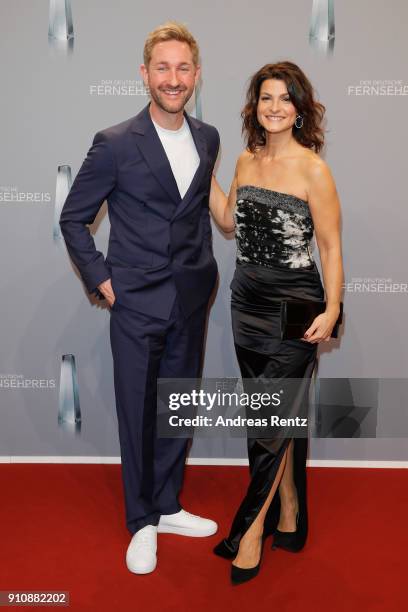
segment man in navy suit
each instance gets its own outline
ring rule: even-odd
[[[111,309],[110,331],[126,511],[127,526],[132,535],[126,557],[128,570],[141,574],[153,571],[156,567],[157,533],[174,533],[198,537],[212,535],[217,529],[216,522],[192,515],[181,508],[178,497],[181,488],[188,441],[181,439],[162,439],[156,437],[156,378],[194,378],[199,375],[208,302],[216,281],[217,266],[213,256],[209,206],[211,178],[219,147],[219,135],[215,128],[187,115],[183,109],[193,93],[200,74],[197,43],[186,28],[178,23],[170,22],[154,30],[146,40],[141,71],[145,84],[150,90],[151,101],[137,116],[97,133],[86,158],[73,184],[61,214],[60,225],[70,256],[77,267],[88,291],[106,299]],[[111,228],[106,259],[97,249],[87,226],[92,223],[106,198]]]

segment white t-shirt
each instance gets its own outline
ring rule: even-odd
[[[200,163],[200,159],[187,121],[184,119],[183,124],[179,130],[171,130],[163,128],[153,121],[155,127],[162,144],[164,148],[179,190],[181,197],[183,198],[189,187]]]

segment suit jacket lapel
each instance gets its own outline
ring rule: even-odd
[[[207,168],[208,158],[208,152],[206,140],[201,129],[201,124],[192,117],[190,117],[184,112],[185,119],[187,120],[200,160],[199,165],[188,189],[183,199],[182,199],[168,159],[159,137],[151,119],[149,109],[149,104],[135,117],[131,128],[140,151],[149,166],[151,171],[171,198],[177,205],[176,209],[173,216],[178,216],[188,205],[201,182],[205,174]]]
[[[200,160],[200,162],[192,181],[186,193],[174,213],[173,217],[177,216],[183,212],[189,204],[197,189],[203,179],[207,167],[208,159],[208,154],[207,143],[201,129],[201,124],[193,118],[184,113],[185,118],[189,125],[190,129]]]
[[[139,149],[154,175],[171,198],[177,205],[182,200],[166,154],[156,130],[150,117],[149,108],[149,104],[136,117],[133,122],[132,129]]]

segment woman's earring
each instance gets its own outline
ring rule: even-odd
[[[296,128],[300,129],[301,128],[303,127],[303,117],[299,115],[296,116],[295,124]],[[298,119],[302,120],[301,121],[301,123],[302,124],[298,125]]]

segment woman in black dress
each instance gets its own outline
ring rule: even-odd
[[[251,79],[242,116],[246,147],[238,159],[228,200],[213,177],[210,200],[211,214],[224,231],[236,230],[237,262],[232,284],[232,321],[235,347],[242,378],[260,380],[289,378],[304,379],[308,386],[315,366],[318,342],[328,341],[339,314],[343,275],[340,234],[340,206],[333,178],[327,165],[318,154],[325,142],[321,123],[326,108],[315,100],[311,84],[299,67],[291,62],[264,65]],[[232,560],[231,578],[234,585],[256,577],[259,570],[263,543],[267,535],[274,534],[274,546],[295,552],[303,548],[307,535],[306,474],[307,438],[247,438],[251,479],[247,492],[236,514],[229,535],[213,550],[216,554]],[[326,311],[315,318],[302,339],[280,340],[280,302],[288,300],[326,300]],[[324,289],[310,247],[315,232],[323,273]],[[297,409],[295,400],[290,414]]]

